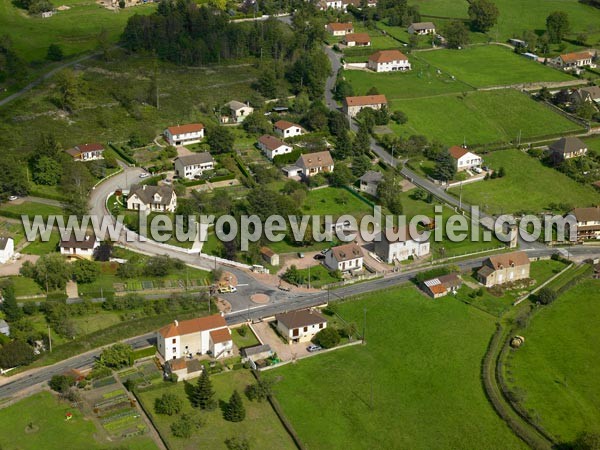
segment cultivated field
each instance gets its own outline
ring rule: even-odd
[[[581,431],[600,433],[600,367],[597,356],[600,340],[596,325],[600,319],[600,280],[589,280],[577,286],[561,296],[551,305],[535,315],[526,331],[526,344],[518,350],[511,353],[506,374],[507,381],[522,400],[522,404],[539,423],[560,442],[571,442]]]
[[[73,408],[67,403],[59,402],[51,393],[43,392],[27,398],[9,407],[0,410],[0,444],[4,450],[30,450],[44,449],[51,450],[104,448],[102,449],[122,448],[124,443],[129,450],[136,450],[155,449],[155,445],[149,437],[135,437],[119,443],[98,442],[96,438],[98,431],[93,422],[83,416],[77,408]],[[65,416],[68,411],[73,415],[72,420],[66,421]]]
[[[366,345],[343,349],[304,360],[269,372],[268,376],[280,381],[275,386],[276,395],[285,413],[307,447],[332,449],[397,448],[425,449],[432,448],[486,448],[511,449],[524,447],[494,412],[483,391],[480,377],[481,361],[494,328],[494,319],[489,315],[449,297],[433,302],[410,285],[369,295],[360,300],[340,304],[338,308],[340,316],[362,328],[365,307],[367,319]]]
[[[55,6],[67,5],[71,9],[64,11],[59,11],[52,17],[44,19],[39,16],[30,16],[25,10],[15,7],[11,0],[0,0],[0,13],[1,33],[9,35],[19,55],[28,61],[44,60],[49,44],[59,44],[67,57],[96,49],[98,45],[97,37],[102,29],[106,30],[111,41],[116,42],[121,34],[129,17],[135,14],[149,14],[155,10],[155,5],[151,4],[133,7],[113,12],[92,1],[84,0],[68,0],[57,2]]]
[[[516,54],[507,48],[495,45],[488,45],[484,46],[475,46],[460,50],[442,50],[418,53],[418,58],[443,71],[447,75],[455,76],[459,80],[477,88],[489,86],[504,85],[510,85],[520,83],[575,80],[572,76],[565,73],[532,61]]]
[[[390,124],[390,128],[401,135],[421,134],[450,146],[465,142],[469,145],[503,142],[516,142],[520,133],[522,139],[532,138],[550,133],[564,133],[580,129],[577,125],[515,90],[506,89],[483,92],[471,92],[460,95],[452,94],[427,98],[409,99],[393,102],[390,110],[398,109],[407,114],[408,122],[404,125]]]
[[[580,184],[563,174],[551,168],[545,166],[539,161],[518,150],[504,150],[490,153],[484,156],[484,163],[497,170],[501,167],[505,168],[506,174],[505,178],[493,179],[464,185],[462,189],[464,201],[471,204],[477,204],[490,214],[511,213],[522,211],[537,213],[549,209],[554,205],[554,209],[569,209],[574,206],[585,207],[600,203],[600,194],[591,187]],[[455,187],[450,192],[458,196],[458,191]]]

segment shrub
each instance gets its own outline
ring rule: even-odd
[[[549,288],[545,287],[544,286],[536,295],[536,300],[540,302],[540,303],[544,305],[548,305],[555,301],[557,296],[557,293],[553,290]]]
[[[270,396],[272,392],[273,381],[269,379],[259,379],[256,384],[248,385],[245,390],[245,394],[248,399],[252,401],[256,400],[260,402]]]
[[[232,394],[229,401],[224,410],[224,419],[231,422],[240,422],[244,420],[246,413],[241,396],[236,389]]]
[[[340,340],[340,336],[336,329],[332,327],[328,327],[321,330],[317,333],[313,339],[314,343],[324,348],[332,348],[339,344]]]
[[[199,428],[203,425],[203,421],[199,418],[193,416],[189,414],[183,414],[179,419],[171,424],[171,431],[174,436],[184,438],[190,438],[194,431]]]
[[[156,414],[163,414],[171,416],[180,412],[183,406],[182,400],[177,396],[173,394],[169,393],[164,393],[161,397],[156,399],[154,407]]]

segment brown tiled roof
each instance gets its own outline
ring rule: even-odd
[[[275,315],[276,321],[283,323],[288,329],[292,329],[326,322],[326,319],[322,315],[315,311],[306,309],[302,310],[298,310]]]
[[[69,149],[65,150],[66,153],[74,157],[81,155],[83,153],[95,151],[103,151],[104,147],[98,143],[91,143],[87,144],[81,144]]]
[[[486,277],[494,272],[494,271],[491,267],[484,265],[478,270],[478,274],[483,276]]]
[[[315,168],[329,166],[335,165],[334,164],[332,157],[329,151],[322,151],[320,152],[310,153],[301,155],[297,161],[296,165],[307,169],[310,168]]]
[[[63,240],[61,236],[60,247],[63,248],[72,248],[88,250],[93,248],[96,242],[96,238],[93,234],[85,236],[85,240],[81,241],[78,241],[75,235],[75,233],[71,233],[70,239],[64,239]]]
[[[177,322],[173,322],[161,328],[158,332],[165,338],[166,338],[190,334],[214,329],[223,328],[227,326],[225,319],[219,314],[203,317]]]
[[[574,52],[560,55],[561,60],[566,63],[571,62],[575,62],[580,60],[587,59],[591,58],[592,56],[590,52],[584,51],[586,52]]]
[[[381,50],[369,56],[369,61],[377,63],[389,62],[403,60],[408,60],[407,56],[398,50]]]
[[[448,288],[458,286],[462,283],[460,277],[455,273],[450,273],[450,274],[439,276],[438,279],[442,284],[443,285]]]
[[[496,270],[512,266],[512,265],[517,266],[529,265],[530,263],[529,259],[526,253],[521,251],[514,252],[490,256],[488,260],[492,267]]]
[[[227,342],[232,340],[231,334],[228,328],[222,328],[216,330],[210,331],[210,336],[213,343],[222,343]]]
[[[460,158],[469,152],[466,148],[459,146],[451,146],[448,151],[450,155],[451,156],[455,159],[459,159]]]
[[[370,36],[366,33],[349,33],[344,37],[344,41],[347,42],[355,42],[359,44],[366,44],[371,42],[371,40]]]
[[[276,122],[275,121],[274,127],[281,130],[285,130],[290,128],[293,127],[297,127],[302,128],[301,126],[291,122],[284,120],[280,120]]]
[[[179,359],[169,360],[168,362],[169,366],[172,371],[177,371],[182,370],[187,368],[186,362],[185,358],[177,358]]]
[[[0,238],[0,250],[4,250],[5,249],[7,244],[10,238],[11,239],[13,238],[3,236],[1,237]]]
[[[575,208],[571,213],[576,217],[577,221],[584,222],[596,221],[600,221],[600,205],[595,207],[581,208]]]
[[[271,257],[275,255],[276,253],[271,249],[267,247],[261,247],[260,251],[262,255],[264,255],[268,257]]]
[[[387,104],[386,96],[381,94],[376,95],[358,96],[346,97],[345,100],[347,106],[365,106],[372,105]]]
[[[335,22],[333,23],[329,23],[327,26],[333,31],[349,31],[353,30],[353,26],[351,22],[345,23],[339,23]]]
[[[191,123],[193,124],[188,124],[177,126],[173,126],[167,128],[172,135],[176,135],[189,133],[198,132],[204,129],[204,125],[200,123]]]
[[[588,147],[586,145],[580,138],[570,136],[568,137],[564,137],[555,142],[549,146],[550,150],[556,153],[566,154],[575,152]]]
[[[588,86],[586,87],[580,88],[578,91],[584,98],[589,96],[592,100],[596,100],[600,99],[600,86]]]
[[[336,261],[340,262],[343,261],[347,261],[362,257],[363,256],[361,247],[354,242],[330,248]]]
[[[428,286],[428,289],[434,294],[443,294],[445,293],[447,289],[444,285],[440,284],[436,284],[438,285],[434,285]]]
[[[282,146],[288,146],[285,142],[273,136],[269,135],[262,135],[258,140],[263,146],[270,150],[274,150]]]

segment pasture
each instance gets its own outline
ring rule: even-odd
[[[423,60],[432,66],[440,69],[448,76],[454,76],[459,80],[477,88],[481,87],[536,82],[576,80],[572,76],[566,73],[543,65],[516,54],[507,48],[496,45],[487,45],[483,46],[475,46],[459,50],[442,50],[418,53],[417,58]]]
[[[15,7],[11,0],[0,0],[0,22],[2,26],[2,33],[9,35],[18,54],[29,62],[34,61],[44,61],[49,44],[59,44],[63,50],[65,57],[69,57],[95,50],[98,45],[97,37],[102,30],[106,30],[110,42],[116,42],[119,38],[129,17],[135,14],[151,14],[155,9],[155,5],[151,4],[136,6],[123,10],[111,11],[90,0],[64,0],[54,6],[68,5],[69,10],[59,11],[52,17],[44,19],[39,16],[30,16],[25,10]]]
[[[597,324],[600,319],[600,280],[587,280],[562,295],[550,306],[545,307],[532,318],[525,332],[526,342],[519,350],[510,352],[505,369],[505,376],[511,390],[515,392],[521,404],[542,427],[560,442],[565,443],[572,442],[581,431],[600,433],[600,366],[596,351],[600,345],[600,335],[597,331]]]
[[[337,305],[339,314],[347,321],[356,323],[361,331],[366,308],[366,345],[340,349],[270,371],[264,375],[278,380],[274,388],[278,401],[305,445],[310,448],[349,449],[379,448],[444,449],[459,448],[516,449],[525,447],[498,417],[484,395],[480,378],[481,361],[494,328],[494,319],[487,314],[449,297],[434,301],[410,285],[375,293]]]
[[[505,89],[482,92],[468,92],[461,94],[451,94],[427,98],[418,98],[392,102],[390,109],[403,111],[408,116],[408,121],[405,125],[390,124],[390,128],[397,133],[405,136],[420,134],[439,141],[447,145],[454,145],[465,142],[471,146],[502,142],[516,142],[520,135],[522,140],[531,139],[551,133],[565,133],[580,129],[578,125],[555,113],[545,106],[534,101],[526,95],[515,90]]]
[[[583,207],[590,206],[600,203],[600,194],[590,186],[580,184],[563,174],[551,168],[545,166],[538,160],[518,150],[503,150],[484,155],[484,163],[497,171],[502,166],[506,172],[505,177],[464,185],[462,189],[463,200],[470,204],[476,204],[483,208],[485,212],[492,214],[524,212],[538,213],[545,210],[552,209],[556,212],[565,212],[574,206]],[[454,188],[450,192],[458,196],[458,189]]]

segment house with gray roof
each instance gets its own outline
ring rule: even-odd
[[[8,323],[5,320],[1,319],[0,320],[0,334],[5,334],[3,335],[9,336],[10,334],[10,327]]]
[[[373,196],[377,196],[377,191],[379,183],[383,180],[383,175],[381,172],[369,170],[359,179],[360,183],[360,190],[369,194]]]
[[[0,237],[0,264],[3,264],[9,261],[14,255],[14,240],[9,237]]]
[[[307,342],[311,341],[314,336],[322,329],[326,328],[327,322],[325,317],[315,310],[308,309],[292,311],[276,315],[277,329],[282,336],[290,343]]]
[[[568,137],[563,137],[549,146],[549,149],[554,160],[558,160],[559,161],[582,156],[587,153],[587,146],[580,138],[570,136]]]
[[[167,186],[133,185],[127,197],[127,208],[133,210],[148,212],[175,212],[177,204],[177,197],[172,186]]]
[[[244,121],[246,117],[254,112],[254,108],[249,105],[249,103],[244,103],[234,100],[232,100],[226,105],[229,110],[230,114],[229,116],[222,116],[222,123],[240,123]]]
[[[209,152],[202,152],[200,153],[195,153],[175,158],[174,163],[175,173],[181,178],[190,179],[199,178],[205,171],[214,169],[215,165],[215,160]]]

